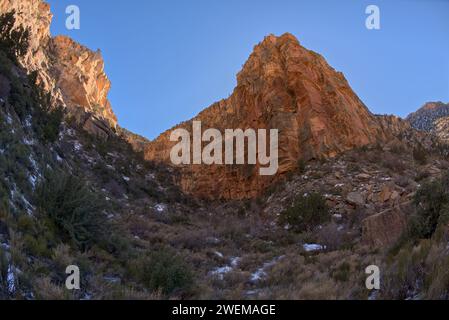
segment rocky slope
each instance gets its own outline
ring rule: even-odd
[[[41,0],[0,0],[0,13],[16,11],[16,25],[24,27],[30,31],[30,44],[27,52],[20,60],[23,67],[30,73],[34,71],[38,74],[37,81],[51,94],[53,102],[66,107],[84,125],[86,130],[104,137],[114,131],[117,124],[117,121],[107,97],[110,86],[110,82],[104,72],[104,64],[100,52],[94,52],[66,37],[50,37],[50,26],[52,19],[49,5]],[[91,116],[85,116],[87,111]]]
[[[449,104],[445,104],[441,102],[429,102],[415,112],[409,115],[406,119],[411,124],[413,128],[423,131],[433,133],[444,142],[449,142]]]
[[[275,177],[264,177],[257,174],[258,166],[208,166],[200,165],[183,167],[179,184],[185,192],[204,197],[238,199],[253,197],[259,194],[276,179],[297,168],[299,161],[332,157],[344,151],[382,141],[393,134],[388,126],[382,125],[376,117],[372,115],[350,87],[343,74],[330,67],[322,56],[301,46],[297,39],[292,34],[285,34],[279,37],[270,35],[254,48],[253,52],[237,77],[237,87],[229,98],[216,103],[202,112],[195,118],[164,133],[146,147],[145,153],[146,159],[170,163],[170,151],[175,143],[170,142],[170,133],[179,127],[191,131],[192,121],[201,121],[204,128],[216,128],[222,132],[226,129],[279,129],[279,171]],[[402,130],[406,125],[398,119],[386,118],[380,121],[396,123],[397,130]]]

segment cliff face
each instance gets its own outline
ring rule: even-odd
[[[117,119],[113,112],[107,96],[111,84],[104,72],[104,64],[100,53],[92,51],[78,44],[69,38],[60,36],[52,38],[50,34],[50,26],[52,19],[49,5],[41,0],[0,0],[0,14],[15,10],[16,24],[29,29],[30,33],[30,44],[27,54],[19,61],[28,72],[36,71],[38,75],[38,80],[46,90],[51,93],[54,103],[67,107],[70,112],[75,115],[78,120],[83,122],[85,129],[99,135],[106,135],[116,129]]]
[[[56,87],[60,89],[62,93],[63,99],[67,106],[74,108],[78,107],[108,122],[110,126],[115,128],[117,124],[117,120],[107,96],[111,86],[110,82],[104,71],[104,63],[100,51],[94,52],[67,37],[60,36],[51,39],[49,46],[49,53],[54,58],[54,62],[50,71],[56,81]]]
[[[185,192],[205,197],[238,199],[256,196],[278,177],[297,168],[299,159],[307,161],[314,158],[332,157],[346,150],[374,143],[385,138],[385,133],[376,117],[372,115],[350,87],[343,74],[330,67],[323,57],[302,47],[294,36],[287,33],[280,37],[270,35],[257,45],[237,77],[238,83],[232,95],[227,99],[216,103],[199,114],[196,118],[177,127],[191,131],[193,120],[201,121],[204,129],[215,128],[222,132],[226,129],[279,129],[279,171],[276,177],[262,177],[257,172],[258,165],[254,167],[248,166],[190,165],[182,167],[180,183]],[[148,145],[145,152],[147,159],[170,163],[170,150],[176,142],[170,142],[170,130]]]

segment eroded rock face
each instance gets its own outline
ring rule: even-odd
[[[78,114],[80,109],[94,116],[88,122],[104,122],[98,125],[84,125],[95,134],[103,135],[105,130],[97,131],[97,127],[107,126],[109,133],[115,130],[117,123],[117,119],[113,112],[107,97],[110,87],[110,83],[104,72],[104,64],[100,52],[94,52],[66,37],[58,37],[52,38],[50,34],[50,26],[52,19],[49,5],[41,0],[0,0],[0,14],[15,10],[16,24],[29,29],[30,33],[30,45],[27,54],[19,61],[28,72],[37,71],[37,80],[52,96],[53,104],[67,107],[69,111]]]
[[[201,121],[204,129],[215,128],[222,132],[226,129],[279,129],[279,173],[273,177],[265,177],[257,174],[259,166],[241,166],[199,165],[182,167],[180,183],[184,191],[203,197],[239,199],[257,196],[279,177],[296,169],[300,159],[307,161],[314,158],[332,157],[346,150],[374,143],[385,138],[386,134],[377,118],[372,115],[350,87],[343,74],[330,67],[322,56],[301,46],[296,38],[289,33],[278,37],[270,35],[254,48],[253,52],[237,77],[238,83],[232,95],[227,99],[216,103],[199,114],[194,120]],[[170,163],[170,151],[175,143],[169,141],[171,130],[166,132],[147,146],[145,153],[147,159]],[[177,126],[191,132],[192,120]]]
[[[52,73],[55,77],[56,81],[56,85],[62,92],[65,103],[71,107],[81,107],[87,112],[91,112],[97,116],[106,120],[115,128],[117,119],[112,110],[110,103],[107,98],[111,85],[109,80],[104,72],[104,62],[100,51],[94,52],[67,37],[62,36],[58,36],[50,40],[49,51],[55,62],[52,66]]]

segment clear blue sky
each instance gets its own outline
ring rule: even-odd
[[[236,75],[256,44],[266,35],[272,33],[278,35],[288,31],[297,36],[302,45],[323,55],[333,67],[344,73],[352,87],[372,112],[394,114],[404,116],[421,106],[424,102],[438,100],[449,102],[449,0],[341,0],[337,1],[299,0],[286,1],[244,0],[134,0],[122,1],[100,0],[49,0],[54,16],[52,35],[65,34],[94,50],[101,48],[105,60],[107,73],[112,82],[110,100],[122,126],[151,139],[176,124],[192,117],[215,101],[228,97],[236,84]],[[65,7],[71,4],[79,5],[81,12],[81,29],[69,31],[65,27]],[[381,30],[366,30],[365,25],[365,8],[370,4],[378,5],[381,11]]]

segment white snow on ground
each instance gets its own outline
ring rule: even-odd
[[[256,282],[262,279],[263,278],[267,275],[263,267],[262,267],[252,274],[250,279],[252,282]]]
[[[7,287],[9,294],[14,294],[16,289],[15,286],[15,279],[14,268],[10,265],[8,266],[7,275]]]
[[[25,122],[25,126],[29,128],[32,126],[32,116],[30,115],[26,117]]]
[[[266,270],[272,267],[279,261],[284,258],[284,256],[280,256],[280,257],[275,258],[272,260],[263,264],[264,265],[251,275],[250,280],[253,282],[257,282],[267,276]]]
[[[126,180],[124,181],[129,182],[130,180],[130,178],[126,176],[122,176],[123,180]]]
[[[82,146],[80,142],[78,141],[74,141],[74,147],[75,151],[80,151],[82,148]]]
[[[10,125],[14,122],[13,121],[12,117],[8,114],[6,116],[6,120],[9,125]]]
[[[304,243],[303,248],[306,252],[312,252],[325,250],[326,248],[325,246],[318,244],[305,244]]]
[[[224,275],[234,270],[238,265],[241,259],[238,257],[232,257],[230,260],[230,265],[222,266],[224,267],[219,267],[211,271],[210,274],[217,277],[219,280],[223,280],[224,279]]]
[[[223,258],[224,256],[221,252],[215,251],[214,254],[220,258]]]
[[[58,162],[62,162],[63,160],[59,154],[56,154],[56,159]]]
[[[164,204],[156,204],[154,208],[157,212],[162,213],[165,211],[166,211],[166,205]]]
[[[218,279],[223,280],[225,274],[231,272],[233,270],[232,267],[228,266],[223,266],[225,267],[221,267],[214,269],[211,273],[211,274],[218,277]]]
[[[23,202],[26,208],[28,215],[32,216],[35,209],[35,207],[31,205],[31,203],[26,199],[24,195],[21,195],[22,202]]]
[[[34,189],[36,185],[37,179],[37,177],[33,175],[30,175],[28,178],[29,181],[33,188]]]
[[[239,257],[232,257],[230,263],[233,268],[236,268],[240,262],[241,260],[241,258]]]
[[[38,172],[39,170],[38,164],[37,163],[34,159],[32,155],[30,153],[29,158],[29,160],[35,172]]]
[[[35,142],[31,139],[31,140],[25,137],[24,136],[23,141],[24,144],[29,146],[34,145]]]

